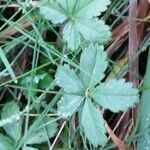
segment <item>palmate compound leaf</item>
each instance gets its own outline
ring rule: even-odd
[[[73,95],[68,94],[64,93],[61,99],[58,103],[57,106],[58,104],[58,115],[62,117],[63,118],[67,118],[72,116],[77,110],[84,98],[83,96]]]
[[[28,139],[26,141],[27,144],[38,144],[44,142],[48,141],[47,140],[47,136],[49,138],[52,138],[57,131],[57,126],[58,126],[57,122],[53,121],[55,119],[48,117],[45,116],[35,129],[30,135]],[[33,125],[34,127],[34,121],[32,125],[31,124],[31,129]]]
[[[107,108],[114,112],[117,112],[121,110],[124,111],[129,107],[132,107],[138,100],[138,89],[134,88],[132,83],[125,83],[125,79],[116,80],[116,79],[111,80],[104,83],[100,83],[96,88],[95,86],[96,82],[83,71],[84,70],[95,78],[98,78],[99,82],[104,76],[103,74],[107,67],[106,53],[103,51],[103,47],[96,44],[90,44],[89,48],[84,49],[81,55],[80,64],[81,69],[80,72],[80,78],[84,84],[83,85],[82,88],[76,84],[81,82],[75,74],[75,73],[72,69],[72,74],[71,71],[67,65],[61,67],[63,71],[61,74],[61,70],[57,75],[57,78],[61,76],[61,78],[59,86],[63,87],[68,89],[70,94],[67,95],[67,89],[63,94],[63,99],[58,105],[58,114],[64,118],[70,117],[72,114],[78,110],[78,108],[85,97],[90,97],[96,101],[102,106],[107,109]],[[104,120],[100,115],[98,111],[94,106],[91,101],[87,98],[84,105],[82,113],[81,122],[86,136],[89,140],[95,147],[99,145],[104,143],[106,140],[104,124]],[[86,83],[87,85],[91,82],[94,86],[87,88]],[[77,85],[73,94],[71,89],[69,88],[74,89],[73,85]],[[77,83],[74,83],[73,81],[76,81],[77,78]],[[78,96],[83,94],[83,97]],[[79,91],[80,88],[81,94]],[[82,78],[81,77],[82,74]]]
[[[19,142],[17,141],[21,138],[22,122],[21,117],[19,117],[20,112],[19,107],[16,102],[12,101],[12,102],[7,103],[3,108],[1,115],[1,119],[3,120],[4,119],[9,119],[10,117],[10,123],[8,120],[8,124],[7,122],[3,127],[7,134],[16,142]],[[12,116],[15,119],[11,119]]]
[[[109,109],[114,112],[122,111],[126,111],[128,108],[132,107],[137,103],[139,98],[138,91],[137,89],[133,87],[133,84],[129,82],[125,82],[125,79],[116,80],[115,78],[104,83],[102,83],[94,89],[93,90],[91,93],[91,95],[94,99],[96,101],[102,106],[107,109]]]
[[[65,66],[58,66],[58,67],[55,77],[57,85],[58,85],[63,88],[64,91],[68,93],[81,93],[83,89],[83,86],[81,82],[75,73],[74,70],[70,69],[68,65],[63,65]]]
[[[107,55],[105,51],[104,53],[104,47],[97,44],[90,44],[89,47],[84,49],[81,55],[80,60],[80,66],[82,70],[80,72],[80,77],[83,82],[84,86],[87,87],[93,87],[98,83],[96,82],[102,80],[104,76],[104,72],[106,69],[108,64],[106,58],[107,60]]]
[[[104,121],[100,113],[92,103],[90,99],[86,99],[85,102],[84,107],[82,113],[82,117],[81,121],[85,135],[88,139],[90,142],[91,143],[92,143],[94,147],[98,147],[96,146],[101,145],[105,143],[107,139],[106,135],[105,134],[106,130],[104,126]]]
[[[60,0],[55,1],[57,2],[52,1],[41,6],[40,9],[41,14],[48,20],[55,24],[64,22],[65,20],[69,20],[68,21],[65,26],[63,32],[63,38],[67,43],[69,48],[74,51],[78,48],[81,43],[81,39],[85,39],[88,42],[92,41],[93,42],[105,43],[106,42],[110,39],[111,33],[109,27],[105,25],[103,21],[100,21],[95,18],[93,20],[93,17],[100,15],[100,13],[106,10],[108,5],[110,4],[110,0]]]

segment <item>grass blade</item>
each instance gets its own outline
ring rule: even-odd
[[[11,67],[11,66],[6,57],[1,47],[0,48],[0,57],[2,61],[7,69],[10,75],[14,81],[16,84],[17,82],[17,80],[13,70]]]
[[[140,135],[142,136],[139,136],[137,144],[137,150],[144,150],[149,149],[150,141],[150,134],[149,130],[150,124],[150,99],[149,101],[150,95],[150,88],[149,88],[147,88],[147,89],[143,91],[142,96],[141,106],[140,119],[141,119],[139,132],[142,134]],[[149,48],[149,52],[147,66],[144,82],[144,85],[142,86],[147,87],[147,86],[149,87],[150,83],[150,46]],[[145,133],[146,134],[143,134],[141,133]]]

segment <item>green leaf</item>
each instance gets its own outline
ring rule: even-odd
[[[30,84],[32,84],[31,90],[32,88],[33,90],[38,88],[38,85],[41,79],[42,81],[46,76],[46,72],[45,74],[41,74],[37,75],[36,74],[32,76],[30,75],[31,76],[27,76],[20,81],[19,84],[24,87],[28,89],[23,90],[25,89],[21,90],[23,91],[23,95],[27,98],[25,99],[28,99],[29,93],[30,89],[29,91],[30,87]],[[36,95],[37,91],[33,91],[30,93],[34,98]]]
[[[40,6],[40,12],[44,17],[46,19],[51,21],[52,23],[56,24],[64,22],[67,18],[66,13],[63,9],[57,2],[52,1],[50,2]]]
[[[74,12],[75,16],[81,18],[79,17],[83,17],[87,19],[90,19],[95,16],[98,16],[108,8],[106,7],[110,4],[110,0],[78,0],[76,4],[75,10]]]
[[[80,32],[80,33],[86,41],[97,42],[102,44],[108,42],[110,39],[111,33],[109,27],[110,26],[105,25],[105,23],[101,20],[96,19],[96,18],[88,20],[87,19],[79,18],[78,20],[77,18],[75,24],[78,32]]]
[[[5,136],[0,133],[0,149],[3,150],[15,150],[15,149],[12,142],[9,138]]]
[[[126,111],[129,107],[134,107],[135,103],[137,103],[139,99],[138,90],[135,88],[134,88],[132,83],[128,82],[125,83],[125,79],[122,79],[118,80],[114,79],[109,81],[108,82],[102,83],[92,91],[91,95],[98,103],[104,107],[104,108],[109,109],[114,112],[122,111]]]
[[[64,93],[62,97],[61,98],[61,99],[58,103],[58,115],[61,116],[63,117],[61,118],[67,118],[71,116],[72,116],[72,115],[76,110],[77,112],[77,110],[81,103],[84,98],[84,97],[76,95],[71,95]]]
[[[104,71],[106,70],[107,66],[107,56],[105,51],[104,53],[104,47],[96,44],[90,44],[89,47],[84,49],[81,55],[80,60],[80,66],[84,71],[81,70],[80,76],[85,86],[88,87],[89,85],[92,86],[96,86],[94,85],[98,83],[96,82],[99,81],[103,79],[104,75]],[[91,77],[92,75],[92,79]]]
[[[90,99],[86,99],[85,102],[82,114],[82,124],[84,131],[85,135],[88,139],[93,145],[94,147],[98,147],[96,146],[101,145],[105,143],[107,139],[106,135],[105,134],[106,131],[104,125],[104,121],[100,113],[91,102]]]
[[[68,65],[63,65],[65,66],[58,66],[58,67],[55,77],[57,84],[61,87],[62,87],[65,92],[70,93],[81,93],[82,89],[83,91],[83,86],[81,82],[76,75],[74,71],[75,70],[71,70]]]
[[[68,48],[69,48],[74,51],[75,50],[77,49],[81,42],[81,36],[78,31],[76,27],[74,22],[69,21],[65,26],[63,32],[63,38],[68,44]]]
[[[57,122],[52,122],[55,119],[48,117],[44,117],[42,121],[41,121],[37,127],[30,135],[26,142],[28,144],[38,144],[44,142],[48,141],[47,140],[47,136],[49,138],[52,138],[57,131],[57,126],[58,126]],[[34,127],[34,121],[31,127],[31,129],[33,125]],[[49,122],[50,122],[52,123],[46,124]],[[45,125],[44,127],[40,127],[44,125]]]
[[[68,48],[70,48],[72,50],[76,50],[81,43],[81,39],[84,39],[89,42],[91,41],[92,42],[107,43],[110,38],[111,34],[110,30],[108,26],[104,24],[104,22],[100,20],[93,18],[95,19],[88,20],[81,18],[76,18],[75,21],[69,21],[65,26],[63,32],[63,38],[68,44]]]
[[[7,103],[4,107],[1,114],[1,119],[7,119],[12,117],[16,115],[16,119],[13,119],[12,122],[10,118],[10,122],[9,124],[9,120],[3,127],[7,134],[11,136],[10,137],[15,141],[18,142],[21,137],[22,122],[21,117],[19,120],[18,116],[20,113],[19,107],[16,102],[12,101],[12,102]]]

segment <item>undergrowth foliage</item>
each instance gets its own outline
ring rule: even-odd
[[[34,25],[32,17],[28,17],[34,29],[38,34],[32,34],[35,32],[31,32],[28,36],[28,38],[33,35],[31,44],[32,48],[35,41],[32,64],[32,69],[30,73],[23,76],[23,78],[16,78],[15,74],[1,48],[0,49],[0,56],[7,69],[6,70],[11,76],[12,80],[16,82],[15,86],[22,87],[20,89],[24,99],[28,100],[25,109],[21,110],[17,102],[13,101],[6,103],[1,112],[1,116],[0,127],[2,127],[2,133],[0,133],[0,149],[5,150],[18,150],[21,148],[24,150],[36,150],[41,149],[36,145],[47,142],[50,150],[52,150],[67,120],[72,121],[72,118],[75,117],[75,126],[78,125],[80,132],[82,139],[89,139],[82,142],[91,148],[95,148],[104,144],[107,142],[107,132],[105,126],[105,121],[103,117],[103,109],[108,109],[113,112],[126,111],[137,103],[138,103],[139,97],[138,89],[130,82],[126,82],[125,78],[108,78],[106,74],[109,64],[107,54],[104,47],[111,39],[111,33],[110,28],[100,17],[107,9],[110,4],[110,0],[45,0],[39,6],[39,19],[42,15],[42,23],[38,26]],[[55,46],[50,43],[44,41],[40,33],[43,33],[43,29],[45,24],[51,27],[58,27],[60,39],[57,41]],[[44,70],[38,67],[38,57],[41,53],[49,56],[48,62],[41,59],[44,63],[49,64],[54,63],[54,68],[57,64],[57,69],[53,71],[55,79]],[[36,116],[29,116],[32,109],[33,114],[37,112]],[[49,139],[55,137],[54,142],[52,145]],[[42,48],[42,50],[36,54],[36,50]],[[58,120],[64,120],[64,124],[60,121],[58,126]],[[62,140],[69,142],[66,137]],[[26,36],[22,40],[26,43]],[[62,125],[58,132],[58,128],[61,123]],[[53,117],[48,116],[49,111],[51,114]],[[38,27],[40,27],[41,32],[38,32]],[[49,92],[53,95],[45,95]],[[23,13],[27,11],[25,7]],[[50,98],[50,102],[45,100]],[[27,35],[26,33],[22,32],[22,34]],[[17,43],[21,42],[21,38]],[[43,53],[44,49],[47,53]],[[13,88],[13,84],[9,86]],[[41,90],[43,92],[40,96]],[[54,91],[55,87],[57,91]],[[55,109],[56,105],[57,112]],[[62,41],[60,40],[62,36]]]
[[[3,128],[9,137],[3,136],[5,135],[0,134],[0,147],[2,150],[6,150],[11,149],[9,150],[13,150],[17,149],[15,148],[19,140],[21,139],[22,135],[22,113],[19,109],[19,106],[16,104],[17,103],[12,101],[12,102],[7,103],[3,109],[1,115],[1,119],[3,119],[3,122],[1,122],[0,126],[3,126]],[[30,137],[26,139],[26,144],[28,145],[39,144],[47,141],[47,137],[45,135],[46,131],[48,135],[48,139],[49,138],[53,137],[57,130],[57,128],[58,124],[52,120],[54,120],[54,118],[50,118],[45,116],[38,125],[34,131],[34,132],[31,133]],[[30,146],[26,146],[22,148],[24,149],[22,150],[28,150],[30,149],[35,150],[39,150],[35,148]],[[37,120],[35,119],[30,127],[30,129],[33,128],[34,124],[34,122]],[[41,126],[49,122],[53,122],[43,127]]]
[[[81,45],[82,51],[80,59],[80,64],[78,70],[75,71],[70,64],[66,62],[64,65],[59,65],[55,76],[56,82],[58,86],[62,87],[63,91],[63,95],[58,103],[58,115],[65,119],[70,117],[77,112],[79,113],[79,120],[81,132],[83,130],[85,135],[95,148],[96,147],[105,143],[107,138],[105,134],[106,130],[104,126],[105,122],[102,116],[102,114],[97,107],[102,106],[101,108],[109,109],[114,112],[122,111],[126,111],[129,107],[133,107],[138,101],[138,90],[134,88],[132,83],[128,82],[125,82],[125,79],[113,79],[101,82],[105,75],[104,74],[108,66],[107,55],[102,44],[106,43],[110,38],[111,34],[109,28],[102,20],[98,20],[95,16],[99,16],[102,12],[106,10],[108,5],[111,4],[109,0],[66,0],[58,0],[45,3],[44,5],[40,7],[40,11],[43,16],[52,23],[55,24],[63,23],[63,29],[62,34],[64,42],[67,42],[67,45],[70,50],[73,51],[77,50]]]

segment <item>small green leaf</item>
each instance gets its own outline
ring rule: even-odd
[[[63,38],[68,44],[68,48],[70,48],[72,50],[76,50],[80,44],[81,42],[81,36],[78,31],[76,27],[74,22],[69,21],[65,26],[63,32]]]
[[[15,149],[12,142],[9,138],[5,136],[0,133],[0,150],[15,150]]]
[[[43,78],[39,80],[38,87],[41,89],[46,89],[53,81],[53,79],[51,75],[46,72],[42,70],[38,70],[40,71],[37,71],[37,74],[42,76],[43,74]]]
[[[107,139],[107,138],[105,134],[106,130],[104,126],[104,121],[100,113],[91,102],[90,99],[86,99],[85,102],[82,114],[82,124],[84,131],[85,135],[88,139],[93,145],[94,147],[98,147],[96,146],[101,145],[105,143]]]
[[[27,98],[25,99],[28,99],[30,86],[32,84],[31,90],[32,88],[33,90],[38,88],[38,85],[41,79],[42,81],[46,76],[46,72],[45,74],[37,75],[36,74],[32,76],[30,75],[31,76],[27,76],[20,81],[19,84],[24,87],[27,88],[22,90],[23,91],[23,95]],[[36,95],[37,91],[33,91],[30,93],[34,98]]]
[[[58,115],[61,116],[63,117],[61,118],[67,118],[71,116],[77,109],[80,105],[82,101],[84,98],[84,97],[76,95],[63,94],[62,98],[61,99],[58,103]]]
[[[95,45],[91,44],[90,43],[89,47],[84,49],[81,55],[80,62],[80,66],[84,71],[81,70],[80,76],[85,86],[88,87],[89,85],[92,86],[96,86],[94,85],[98,83],[96,82],[102,80],[104,76],[104,72],[106,69],[108,64],[106,59],[107,57],[106,53],[104,51],[104,47],[96,44]],[[92,75],[92,79],[91,77]]]
[[[104,107],[104,108],[109,109],[114,112],[122,111],[126,111],[129,107],[134,107],[135,103],[137,103],[139,99],[138,90],[135,88],[134,88],[132,83],[128,82],[125,83],[125,79],[119,79],[121,80],[112,79],[114,80],[110,80],[104,83],[102,83],[92,91],[91,95],[98,103]]]
[[[11,121],[5,124],[3,127],[7,134],[10,135],[10,136],[14,141],[19,142],[17,141],[21,138],[22,122],[21,118],[18,118],[18,116],[20,112],[19,107],[16,102],[12,101],[12,102],[7,103],[4,107],[1,114],[1,119],[6,119],[16,115],[16,121],[15,119]]]
[[[58,67],[55,77],[57,84],[61,87],[62,87],[65,92],[70,93],[81,93],[83,89],[83,86],[81,82],[76,75],[74,71],[75,70],[71,70],[68,65],[63,65],[65,66],[58,66]]]
[[[40,6],[40,12],[44,17],[45,19],[49,20],[53,23],[56,24],[64,22],[67,18],[65,11],[63,9],[57,2],[52,1],[50,2]]]
[[[30,135],[26,142],[28,144],[38,144],[44,142],[48,141],[47,140],[47,136],[49,138],[52,138],[54,135],[56,133],[58,124],[56,122],[52,122],[53,121],[53,118],[46,117],[45,116],[41,122],[40,122],[38,126]],[[32,125],[31,127],[34,126],[34,121]],[[41,127],[40,129],[40,126],[42,126],[45,125],[45,127]],[[52,123],[46,124],[49,122],[50,122]]]

